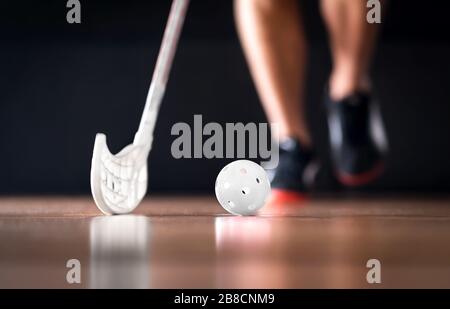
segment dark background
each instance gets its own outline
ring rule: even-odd
[[[82,25],[66,23],[66,0],[53,1],[2,1],[0,5],[0,159],[1,165],[0,194],[76,194],[89,192],[89,174],[93,143],[96,132],[106,132],[111,150],[117,151],[131,142],[142,111],[170,5],[170,1],[108,1],[82,0]],[[390,140],[391,152],[387,173],[376,183],[365,189],[383,192],[448,192],[450,188],[450,105],[448,94],[450,86],[450,27],[448,1],[407,1],[391,0],[373,67],[373,76]],[[175,137],[170,136],[171,125],[180,121],[193,123],[193,114],[202,114],[205,122],[244,122],[265,121],[236,36],[232,15],[232,0],[192,1],[156,129],[154,146],[149,161],[150,176],[149,190],[153,192],[212,192],[215,176],[228,160],[176,160],[171,157],[170,146]],[[322,160],[327,161],[327,135],[321,101],[322,91],[331,67],[326,37],[316,0],[301,1],[311,47],[309,63],[308,102],[309,122]],[[338,189],[329,181],[319,189],[326,192]]]

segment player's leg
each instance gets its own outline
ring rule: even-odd
[[[303,88],[305,75],[304,71],[306,51],[306,43],[299,14],[297,0],[235,0],[235,14],[237,27],[247,61],[259,95],[270,122],[279,123],[281,137],[294,137],[300,140],[305,146],[311,146],[310,136],[304,120],[303,105]]]
[[[333,155],[336,171],[341,182],[347,185],[362,185],[375,179],[380,173],[382,169],[382,161],[385,145],[384,134],[374,134],[375,131],[383,131],[381,120],[375,113],[372,97],[372,87],[369,72],[372,57],[379,28],[378,24],[369,24],[366,19],[367,9],[365,1],[345,0],[322,0],[322,11],[329,33],[333,62],[333,68],[330,78],[326,98],[328,112]],[[378,130],[373,130],[376,125]]]
[[[260,98],[270,122],[279,124],[281,143],[280,163],[272,183],[272,187],[297,191],[303,191],[303,186],[301,178],[304,168],[311,158],[310,150],[312,145],[311,138],[305,120],[304,106],[303,102],[306,54],[306,43],[297,0],[235,0],[235,14],[237,27],[247,61]]]
[[[329,82],[329,86],[330,94],[333,99],[338,100],[359,91],[367,92],[371,90],[371,85],[369,75],[369,68],[373,53],[377,34],[379,28],[378,24],[369,24],[366,19],[367,10],[365,1],[339,0],[322,0],[322,12],[328,29],[333,59],[333,70]]]

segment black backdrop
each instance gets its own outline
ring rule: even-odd
[[[95,132],[106,132],[111,150],[117,151],[130,142],[138,124],[170,5],[170,1],[110,1],[82,0],[82,25],[66,24],[66,0],[52,1],[3,1],[0,5],[0,159],[1,165],[0,194],[89,193],[89,169]],[[373,76],[389,133],[391,150],[388,172],[370,189],[380,191],[447,192],[450,188],[450,105],[448,93],[450,77],[448,1],[407,1],[391,0],[373,69]],[[155,133],[154,149],[149,160],[151,192],[212,192],[215,175],[228,160],[174,160],[170,154],[170,146],[174,138],[169,135],[173,124],[180,121],[192,123],[194,114],[203,114],[204,122],[234,122],[265,121],[236,37],[232,16],[232,1],[193,0]],[[311,49],[308,71],[308,106],[309,120],[321,157],[327,159],[327,138],[323,111],[320,107],[322,90],[330,69],[330,62],[325,33],[315,0],[302,2]],[[334,186],[323,186],[322,191],[333,190]]]

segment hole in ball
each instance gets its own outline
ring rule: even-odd
[[[242,194],[246,195],[250,193],[250,189],[246,187],[244,187],[244,189],[243,187],[241,191],[242,193]]]
[[[259,178],[256,178],[256,181],[259,185],[260,181]]]

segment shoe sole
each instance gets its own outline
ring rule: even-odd
[[[336,174],[339,181],[344,185],[350,187],[357,187],[369,184],[381,176],[385,170],[385,166],[384,162],[379,162],[370,170],[366,172],[358,174],[351,174],[343,172],[337,171]]]

